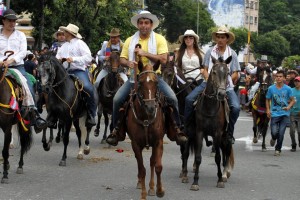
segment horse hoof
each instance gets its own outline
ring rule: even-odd
[[[43,147],[45,151],[49,151],[50,149],[50,145],[46,143],[47,144],[43,144]]]
[[[253,143],[257,143],[258,141],[257,137],[254,137],[253,139]]]
[[[19,174],[23,174],[23,168],[18,167],[16,173]]]
[[[7,170],[11,169],[10,168],[10,164],[7,164]]]
[[[99,131],[97,130],[94,131],[94,136],[97,137],[99,136]]]
[[[141,183],[137,183],[136,189],[142,189],[142,184]]]
[[[179,176],[179,178],[182,178],[183,177],[183,173],[181,172]]]
[[[192,185],[190,189],[190,190],[194,191],[198,191],[200,189],[199,186],[200,185]]]
[[[165,195],[165,191],[163,190],[159,192],[157,190],[156,195],[157,197],[161,198]]]
[[[60,143],[60,137],[56,137],[55,139],[56,143]]]
[[[86,149],[84,149],[84,154],[87,155],[90,153],[90,148]]]
[[[182,183],[189,183],[188,177],[183,177],[182,179]]]
[[[8,184],[9,182],[8,178],[2,178],[1,183],[4,184]]]
[[[9,148],[12,149],[16,148],[15,147],[14,144],[10,144]]]
[[[60,161],[59,166],[66,166],[66,161],[62,161],[64,160]]]
[[[225,186],[224,182],[218,182],[217,185],[218,188],[224,188]]]
[[[227,171],[227,179],[229,179],[231,175],[231,172],[229,171]]]
[[[148,196],[155,196],[155,190],[153,189],[149,189],[148,192]]]
[[[77,157],[78,160],[83,160],[83,154],[78,154]]]
[[[268,150],[266,148],[262,148],[262,152],[266,152]]]
[[[107,144],[106,139],[102,139],[101,142],[101,144],[106,144],[106,142]]]
[[[223,175],[222,178],[223,182],[227,182],[227,178],[228,179],[226,175]]]

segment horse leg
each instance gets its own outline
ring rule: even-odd
[[[187,168],[187,164],[189,156],[189,148],[191,141],[192,140],[188,140],[188,142],[187,142],[183,145],[184,147],[183,146],[182,159],[182,168],[181,175],[180,175],[182,179],[182,183],[188,183],[189,181],[187,176],[188,172]]]
[[[63,134],[63,136],[64,150],[62,158],[59,164],[59,166],[66,166],[67,151],[67,147],[69,143],[69,135],[72,124],[71,120],[69,123],[68,120],[66,120],[65,126]]]
[[[90,141],[89,143],[89,138],[91,130],[91,128],[87,128],[85,129],[86,131],[86,136],[84,150],[84,154],[87,155],[90,153],[90,149],[89,145]],[[82,135],[84,135],[83,133]]]
[[[78,140],[79,150],[78,154],[77,155],[77,159],[82,160],[83,158],[83,145],[85,141],[86,138],[83,139],[83,133],[85,130],[85,126],[83,121],[85,121],[85,117],[81,117],[83,118],[73,120],[73,124],[76,130],[76,135]],[[82,131],[81,129],[82,126]],[[86,132],[85,135],[86,137]]]
[[[224,170],[223,169],[223,174],[222,176],[223,182],[227,182],[227,179],[230,177],[231,173],[232,172],[230,172],[233,167],[233,163],[231,162],[232,160],[233,153],[232,144],[228,143],[226,143],[225,146],[222,147],[223,164]]]
[[[64,125],[64,123],[60,120],[58,120],[58,131],[55,139],[56,143],[60,143],[61,139],[63,139]]]
[[[252,130],[253,128],[253,135],[254,133],[253,138],[253,143],[257,143],[258,142],[258,138],[257,131],[258,130],[257,125],[257,117],[255,113],[255,110],[252,110],[253,120],[253,125]]]
[[[266,115],[266,118],[263,120],[265,120],[263,124],[262,133],[263,138],[262,145],[262,151],[265,152],[266,152],[267,148],[266,150],[265,138],[267,133],[268,128],[269,120]]]
[[[47,149],[48,146],[46,136],[46,132],[47,128],[43,129],[42,139],[43,147],[45,151],[49,151],[48,147]]]
[[[107,131],[109,124],[109,117],[107,112],[103,112],[104,117],[105,121],[105,128],[102,140],[101,139],[101,144],[105,144],[106,142],[107,135]]]
[[[97,115],[98,117],[97,124],[94,131],[94,136],[97,137],[98,137],[100,132],[100,127],[101,121],[102,111],[101,113],[98,109]],[[99,109],[99,106],[98,107]]]
[[[217,166],[218,173],[217,174],[218,178],[217,187],[219,188],[223,188],[225,187],[224,182],[222,177],[221,164],[221,158],[220,149],[219,145],[214,146],[216,147],[216,151],[215,162]]]
[[[14,142],[14,137],[13,136],[18,132],[17,127],[16,123],[15,125],[12,126],[12,132],[11,130],[12,134],[10,145],[9,148],[12,149],[15,147]]]
[[[196,134],[196,141],[195,139],[196,144],[194,146],[195,162],[196,166],[195,169],[194,180],[190,189],[190,190],[197,191],[199,190],[199,186],[198,182],[199,178],[199,167],[201,163],[202,159],[202,155],[201,155],[203,143],[203,132],[199,134]],[[199,145],[196,145],[197,144]]]
[[[156,189],[157,187],[156,193],[157,197],[161,198],[162,197],[164,196],[165,192],[164,188],[163,187],[161,179],[162,165],[163,146],[163,140],[161,139],[158,144],[156,148],[152,148],[151,165],[151,179],[149,185],[151,191],[151,186],[154,187],[154,165],[157,178],[157,184]],[[154,155],[153,159],[152,161],[152,157]]]
[[[3,162],[3,176],[1,180],[1,183],[9,183],[8,178],[8,171],[10,167],[8,159],[9,157],[9,147],[11,140],[12,135],[11,132],[11,127],[6,127],[6,130],[4,132],[4,143],[2,152]]]

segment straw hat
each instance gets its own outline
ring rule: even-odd
[[[120,36],[121,34],[120,35],[120,30],[117,28],[112,28],[111,32],[110,33],[106,33],[108,36],[113,37]]]
[[[192,30],[186,30],[184,34],[184,35],[179,36],[179,40],[181,44],[182,43],[185,36],[192,36],[196,39],[196,43],[200,42],[199,41],[199,36]]]
[[[234,33],[230,32],[228,28],[225,26],[221,26],[216,30],[218,31],[214,31],[212,34],[212,38],[215,43],[216,41],[216,35],[219,34],[227,34],[228,36],[228,40],[227,44],[230,44],[234,42],[235,38],[235,37]]]
[[[67,27],[63,26],[60,26],[59,29],[60,30],[66,31],[74,36],[79,39],[82,39],[82,36],[78,33],[79,31],[79,27],[73,24],[69,23]]]
[[[137,23],[138,19],[142,18],[146,18],[149,19],[153,22],[153,26],[152,29],[154,29],[159,26],[159,21],[156,15],[151,14],[149,11],[143,10],[139,12],[140,13],[136,15],[131,18],[131,23],[137,28],[138,28]]]
[[[62,33],[63,33],[63,31],[59,29],[52,35],[53,37],[53,38],[57,39],[57,34]]]

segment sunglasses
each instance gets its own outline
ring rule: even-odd
[[[190,38],[188,39],[194,39],[194,36],[185,36],[184,39]]]

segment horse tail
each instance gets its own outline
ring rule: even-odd
[[[21,122],[18,122],[17,126],[18,128],[19,137],[21,146],[21,152],[22,150],[24,154],[25,153],[29,151],[32,145],[33,141],[32,134],[32,130],[30,126],[31,125],[26,125],[26,127],[28,130],[26,131],[22,125]]]
[[[234,158],[234,154],[232,146],[231,147],[231,152],[229,158],[229,163],[232,169],[234,168],[234,162],[235,164]]]

